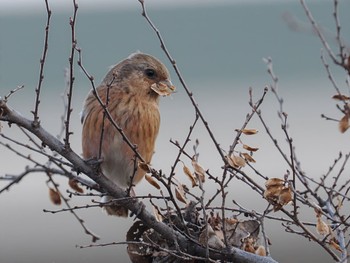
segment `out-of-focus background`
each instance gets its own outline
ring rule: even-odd
[[[309,176],[316,179],[325,173],[340,151],[348,152],[349,133],[339,134],[336,123],[321,119],[321,113],[337,118],[341,117],[331,98],[335,93],[320,60],[321,44],[312,31],[299,1],[146,1],[149,15],[161,32],[186,81],[222,148],[227,150],[235,135],[234,129],[241,127],[249,110],[248,99],[248,89],[252,87],[255,100],[260,97],[266,85],[272,83],[262,58],[271,56],[279,82],[279,93],[284,99],[284,109],[288,114],[290,129],[302,167]],[[141,7],[138,1],[82,1],[77,1],[79,6],[76,31],[78,46],[82,49],[84,65],[98,83],[110,66],[138,50],[155,55],[167,64],[178,92],[171,97],[162,99],[161,106],[162,124],[152,165],[168,174],[177,152],[175,147],[169,143],[170,137],[182,143],[194,118],[192,106],[163,52],[155,35],[141,15]],[[0,196],[0,262],[53,262],[57,263],[70,262],[83,263],[98,262],[129,262],[124,246],[114,246],[80,249],[75,245],[87,245],[92,242],[69,212],[56,214],[43,213],[43,209],[58,209],[49,202],[45,174],[32,174]],[[46,18],[45,1],[33,0],[0,0],[0,96],[21,85],[25,88],[12,96],[8,105],[30,118],[34,102],[34,93],[39,77],[39,61],[42,53]],[[41,123],[48,131],[58,135],[61,127],[60,117],[63,111],[62,95],[65,88],[64,72],[67,67],[71,43],[70,36],[69,18],[72,14],[72,1],[58,1],[49,1],[53,14],[50,28],[49,45],[40,107]],[[272,257],[281,262],[305,262],[311,259],[320,262],[331,262],[331,258],[315,245],[298,236],[285,233],[279,222],[267,223],[266,231],[272,243],[271,249]],[[257,136],[245,137],[245,143],[261,149],[253,156],[257,161],[256,168],[268,177],[282,177],[288,168],[271,141],[266,135],[261,124],[255,118],[248,127],[260,130]],[[120,219],[106,216],[97,208],[77,211],[90,229],[101,237],[101,243],[125,240],[125,234],[133,219]],[[76,80],[73,97],[72,148],[81,153],[79,114],[83,100],[90,87],[89,82],[81,71],[75,67]],[[193,139],[199,138],[200,163],[214,174],[221,176],[221,161],[204,127],[201,123],[194,131]],[[229,188],[230,198],[238,201],[245,207],[261,211],[266,208],[267,203],[241,182],[235,180]],[[307,1],[315,18],[324,29],[332,47],[335,27],[332,15],[332,1]],[[268,93],[261,109],[268,125],[284,150],[288,150],[277,114],[279,106],[272,93]],[[21,173],[29,163],[1,146],[0,155],[0,175]],[[348,13],[350,1],[339,1],[339,16],[342,26],[343,37],[348,41],[350,19]],[[332,68],[334,75],[340,88],[346,90],[344,71]],[[298,20],[300,32],[291,31],[283,18],[292,16]],[[139,195],[156,191],[144,181],[135,189]],[[15,138],[19,134],[14,127],[10,128],[3,124],[2,132]],[[88,204],[92,198],[74,198],[73,204]],[[215,185],[207,185],[207,196],[216,191]],[[312,211],[305,211],[307,220],[316,220]],[[177,176],[179,180],[187,181],[179,169]],[[67,184],[66,180],[58,179],[63,190]],[[193,154],[191,142],[187,150]],[[0,189],[8,183],[0,181]],[[256,175],[247,169],[252,176]],[[189,160],[183,159],[189,165]]]

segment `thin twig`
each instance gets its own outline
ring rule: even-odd
[[[39,125],[39,111],[40,97],[44,76],[44,69],[47,56],[48,48],[50,24],[50,21],[52,13],[49,6],[48,0],[45,0],[45,3],[47,15],[47,20],[45,30],[45,34],[44,45],[41,59],[40,60],[40,67],[39,80],[37,88],[35,90],[36,94],[35,103],[35,108],[32,112],[34,116],[34,120],[33,125],[35,126]]]

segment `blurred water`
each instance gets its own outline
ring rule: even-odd
[[[149,14],[159,28],[185,79],[222,148],[227,150],[235,135],[234,130],[243,124],[246,113],[250,111],[248,103],[248,88],[253,87],[255,99],[260,97],[265,86],[271,82],[261,58],[269,56],[273,58],[275,71],[279,78],[280,93],[285,99],[285,111],[289,114],[290,128],[303,169],[311,176],[317,178],[326,172],[340,150],[348,151],[348,134],[340,135],[335,123],[323,121],[320,117],[321,113],[339,117],[331,97],[335,93],[319,60],[321,46],[317,38],[307,34],[290,32],[280,17],[286,10],[306,22],[303,11],[297,2],[279,4],[233,5],[214,7],[193,6],[189,8],[150,9]],[[78,249],[74,245],[90,244],[90,240],[69,212],[53,215],[41,212],[43,208],[55,208],[49,203],[44,175],[33,175],[0,196],[1,217],[0,230],[0,262],[97,262],[128,262],[124,246]],[[159,47],[159,42],[142,17],[138,6],[129,10],[111,10],[103,13],[86,11],[82,3],[78,15],[77,34],[78,44],[83,50],[83,63],[98,83],[109,67],[136,50],[154,54],[170,66]],[[39,60],[42,50],[45,17],[44,8],[42,13],[0,14],[0,96],[19,85],[25,85],[25,89],[13,96],[9,102],[12,107],[29,117],[34,103],[34,90],[38,82]],[[49,48],[41,107],[43,126],[56,135],[61,127],[59,120],[63,109],[61,98],[64,88],[64,69],[67,65],[70,48],[69,13],[57,13],[53,10]],[[161,103],[162,124],[153,161],[153,166],[168,173],[177,153],[176,148],[169,143],[170,138],[183,141],[194,118],[192,107],[173,70],[170,71],[178,92],[170,98],[164,98]],[[271,255],[281,262],[303,262],[318,255],[318,262],[331,262],[320,249],[299,237],[285,234],[283,228],[275,223],[267,225],[267,231],[272,240]],[[254,119],[249,126],[260,130],[258,135],[246,139],[246,143],[261,148],[254,157],[258,161],[256,167],[266,175],[279,177],[285,173],[287,167],[267,136],[258,120]],[[102,242],[123,241],[126,230],[132,221],[103,216],[99,209],[78,211],[91,229],[102,237]],[[220,158],[202,124],[198,124],[192,137],[199,139],[200,160],[203,166],[220,177],[221,171]],[[80,126],[78,114],[84,97],[90,88],[89,82],[76,67],[76,86],[73,98],[72,147],[80,152]],[[269,93],[262,107],[264,117],[283,149],[287,150],[277,116],[278,104],[273,95]],[[245,206],[261,211],[267,204],[238,181],[230,187],[230,196]],[[1,175],[6,173],[13,174],[20,172],[27,163],[3,148],[0,152]],[[315,16],[324,25],[332,29],[331,3],[314,3],[309,4]],[[350,6],[348,1],[343,3],[340,10],[343,32],[349,32],[349,17],[346,13]],[[147,194],[153,190],[144,182],[135,190],[140,194]],[[343,71],[334,70],[340,87],[345,87]],[[3,131],[15,136],[16,132],[4,125]],[[89,202],[89,199],[76,200],[77,204]],[[207,194],[216,189],[208,186]],[[59,180],[62,186],[66,185],[66,180]],[[179,173],[179,179],[186,181]]]

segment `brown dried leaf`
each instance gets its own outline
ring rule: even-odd
[[[337,94],[332,97],[333,99],[343,101],[350,100],[350,97],[349,97],[345,95],[339,94]]]
[[[237,168],[244,167],[246,163],[244,159],[241,157],[233,154],[230,156],[226,156],[227,159],[230,166],[233,167]]]
[[[193,187],[197,186],[197,182],[196,178],[192,173],[189,168],[185,165],[183,165],[183,170],[184,172],[191,181],[192,185],[192,187]]]
[[[151,171],[151,166],[148,164],[144,162],[139,162],[138,165],[138,167],[147,173],[150,173]]]
[[[243,134],[248,135],[253,135],[259,132],[257,131],[259,130],[253,129],[243,129],[242,132]]]
[[[291,202],[292,202],[293,198],[292,195],[292,191],[290,187],[283,187],[279,195],[278,202],[279,204],[283,206]]]
[[[283,186],[285,182],[283,179],[277,178],[271,178],[269,179],[265,182],[265,184],[266,188],[278,186]]]
[[[163,96],[167,96],[171,94],[175,91],[175,87],[173,86],[169,86],[161,82],[159,82],[151,85],[151,89],[157,93],[158,95]]]
[[[330,239],[329,243],[331,247],[332,247],[336,250],[340,252],[342,252],[342,250],[340,246],[339,247],[339,242],[333,237],[334,238]]]
[[[256,254],[260,256],[266,256],[266,250],[264,246],[260,245],[255,251],[255,255]]]
[[[255,163],[256,161],[255,160],[250,154],[246,153],[242,153],[242,155],[247,162],[250,162]]]
[[[195,173],[198,177],[198,178],[203,184],[205,181],[205,175],[206,171],[204,169],[199,163],[194,160],[194,157],[192,160],[192,165],[195,171]]]
[[[152,206],[153,213],[155,217],[158,222],[162,222],[163,221],[163,217],[159,212],[159,210],[157,206]]]
[[[346,132],[349,127],[349,117],[346,115],[345,114],[339,122],[339,129],[341,133],[342,133]]]
[[[61,197],[60,195],[55,189],[49,188],[49,197],[51,202],[55,205],[61,205]]]
[[[322,211],[321,207],[320,207],[316,204],[314,204],[314,210],[316,214],[316,217],[321,217],[322,215]]]
[[[226,218],[225,221],[226,219],[226,223],[230,224],[228,225],[233,225],[239,222],[240,221],[236,218]]]
[[[254,239],[250,238],[246,238],[245,240],[244,238],[243,249],[243,250],[251,253],[255,253],[254,243],[255,243]]]
[[[337,200],[336,211],[337,209],[338,213],[343,206],[343,202],[342,199],[338,196],[337,195]]]
[[[73,179],[69,179],[68,184],[72,189],[79,193],[84,193],[84,191],[79,185],[77,180]]]
[[[331,232],[329,232],[329,226],[320,218],[322,217],[317,217],[317,220],[316,229],[319,234],[322,235],[326,236],[327,235]]]
[[[179,201],[184,203],[187,204],[187,199],[186,199],[184,190],[182,185],[180,183],[175,189],[175,193],[176,197]]]
[[[245,144],[243,144],[243,148],[249,151],[255,152],[259,150],[259,148],[257,148],[251,147]]]
[[[159,184],[157,183],[151,175],[146,174],[145,177],[145,178],[147,181],[149,183],[157,189],[159,190],[160,188]]]
[[[210,225],[206,225],[208,226],[202,230],[199,236],[199,243],[203,245],[204,246],[208,245],[211,248],[217,249],[221,249],[225,247],[224,243],[222,241],[216,234],[216,233]]]
[[[247,221],[238,222],[235,224],[226,224],[225,227],[225,232],[228,244],[237,247],[242,247],[245,239],[249,238],[253,238],[255,241],[258,237],[260,229],[260,225],[258,221],[256,220],[245,220]],[[217,226],[221,228],[222,228],[221,224]]]
[[[266,189],[264,192],[264,197],[270,202],[271,202],[274,207],[274,211],[278,211],[279,210],[285,205],[291,202],[292,202],[293,198],[292,195],[292,191],[289,185],[286,185],[286,183],[284,180],[277,178],[269,178],[265,183]]]

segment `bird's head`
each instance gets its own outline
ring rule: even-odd
[[[118,83],[118,86],[135,94],[144,95],[148,95],[153,98],[157,98],[160,96],[167,96],[174,92],[175,88],[171,82],[169,73],[165,65],[153,56],[141,53],[133,53],[126,59],[122,61],[112,68],[103,81],[106,85],[110,85],[113,83]]]

